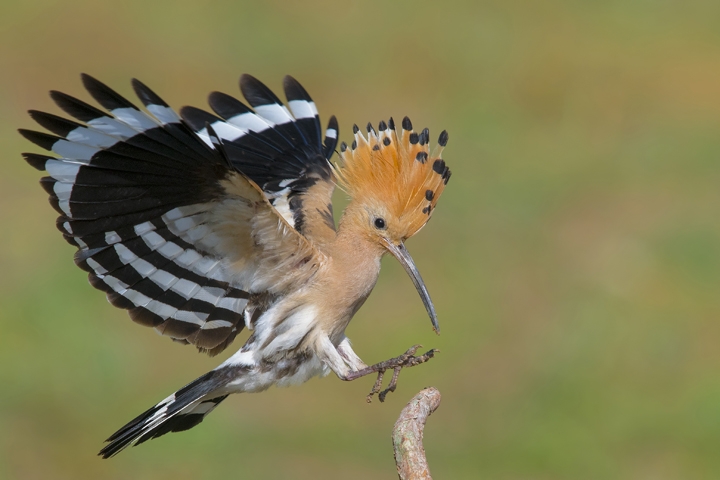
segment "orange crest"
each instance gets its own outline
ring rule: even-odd
[[[418,134],[414,132],[409,118],[404,117],[400,131],[396,131],[392,117],[388,123],[380,122],[378,132],[369,123],[367,140],[360,132],[357,126],[353,127],[355,139],[350,149],[343,141],[341,148],[342,163],[334,168],[339,185],[355,200],[380,202],[407,227],[409,238],[427,223],[443,190],[452,174],[441,157],[442,150],[449,139],[446,130],[440,134],[437,146],[429,153],[429,132],[427,128]]]

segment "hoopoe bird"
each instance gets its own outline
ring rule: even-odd
[[[434,350],[415,357],[419,345],[392,359],[368,367],[354,352],[344,332],[350,320],[366,300],[378,279],[381,257],[388,251],[403,265],[419,293],[436,332],[439,328],[435,309],[422,279],[404,243],[428,222],[451,174],[440,155],[449,138],[444,130],[430,152],[428,128],[417,134],[406,116],[398,129],[392,119],[376,128],[368,124],[366,137],[355,125],[352,145],[341,144],[338,164],[329,163],[338,141],[338,121],[331,116],[323,137],[317,107],[303,87],[289,75],[284,80],[287,107],[266,86],[250,75],[242,75],[239,86],[249,106],[220,91],[209,94],[209,104],[215,114],[187,106],[178,114],[144,84],[134,79],[131,83],[147,114],[98,80],[82,74],[84,87],[106,112],[56,90],[49,94],[61,109],[79,122],[31,109],[30,117],[53,134],[20,129],[22,136],[56,156],[25,153],[26,162],[49,175],[40,180],[59,216],[57,226],[67,241],[76,247],[75,264],[88,272],[91,285],[105,292],[111,304],[127,310],[133,321],[213,356],[224,350],[245,327],[251,332],[242,348],[217,367],[172,394],[111,435],[99,455],[107,459],[125,448],[162,435],[192,428],[231,393],[260,392],[272,386],[294,385],[333,372],[344,381],[375,373],[379,375],[370,395],[393,391],[401,368],[420,364],[433,356]],[[351,197],[337,228],[334,223],[331,196],[336,184]],[[394,370],[389,388],[380,391],[384,371]]]

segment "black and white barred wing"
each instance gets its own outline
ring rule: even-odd
[[[254,284],[259,284],[256,276],[264,258],[271,264],[278,264],[289,243],[302,241],[266,201],[260,190],[228,163],[226,156],[195,134],[159,97],[137,80],[132,83],[150,116],[97,80],[83,74],[83,82],[88,91],[109,113],[57,91],[50,95],[63,110],[84,124],[42,112],[30,111],[32,117],[55,135],[21,129],[23,136],[58,156],[23,154],[28,163],[50,174],[41,181],[59,215],[57,224],[67,241],[79,248],[75,262],[89,273],[90,283],[106,292],[110,302],[129,311],[132,319],[180,342],[189,343],[213,355],[223,350],[244,326],[243,313]],[[259,234],[273,240],[262,252],[252,248]],[[304,248],[314,254],[308,245],[299,243]]]
[[[269,88],[250,75],[243,75],[240,80],[240,88],[250,107],[229,95],[214,91],[209,97],[210,106],[217,116],[193,107],[186,107],[181,110],[182,117],[200,136],[209,141],[207,125],[221,138],[230,163],[260,186],[271,204],[296,231],[317,244],[335,237],[335,228],[333,220],[331,198],[334,187],[333,173],[328,162],[334,151],[338,135],[338,125],[334,116],[330,118],[323,143],[320,121],[315,103],[302,86],[291,76],[284,77],[284,90],[288,101],[286,107]]]

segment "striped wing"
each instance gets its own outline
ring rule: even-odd
[[[314,258],[317,253],[307,240],[290,227],[266,199],[262,191],[230,162],[220,137],[207,133],[203,139],[190,129],[168,105],[138,80],[132,84],[150,116],[94,78],[83,74],[83,82],[88,91],[109,113],[60,92],[51,92],[51,96],[64,111],[82,123],[34,110],[29,115],[54,135],[21,129],[26,138],[58,156],[25,153],[24,158],[33,166],[50,174],[41,181],[59,215],[57,225],[68,242],[78,247],[75,259],[78,265],[89,272],[90,284],[104,291],[112,304],[128,310],[132,319],[180,342],[192,344],[211,355],[222,351],[244,326],[243,315],[252,293],[278,289],[308,273],[318,261],[306,262],[305,267],[279,283],[274,269],[292,266],[286,258]]]
[[[338,135],[338,125],[334,116],[330,118],[325,134],[325,141],[321,143],[322,132],[316,106],[304,88],[291,76],[284,77],[284,88],[288,103],[287,107],[262,83],[250,75],[242,75],[240,82],[241,90],[250,107],[225,93],[213,92],[209,97],[209,104],[216,115],[193,107],[186,107],[181,110],[182,117],[200,136],[208,141],[207,125],[211,127],[222,140],[230,162],[262,188],[266,197],[288,223],[304,236],[316,243],[332,239],[335,235],[331,199],[334,187],[333,174],[328,162],[334,151]]]

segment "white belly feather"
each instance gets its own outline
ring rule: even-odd
[[[329,374],[330,370],[315,354],[313,350],[300,344],[310,336],[316,327],[317,308],[309,303],[292,308],[287,300],[282,300],[270,308],[255,322],[253,333],[241,350],[226,360],[219,368],[226,366],[246,366],[249,373],[234,380],[227,385],[228,392],[258,392],[266,389],[273,385],[288,386],[304,383],[314,376]]]

